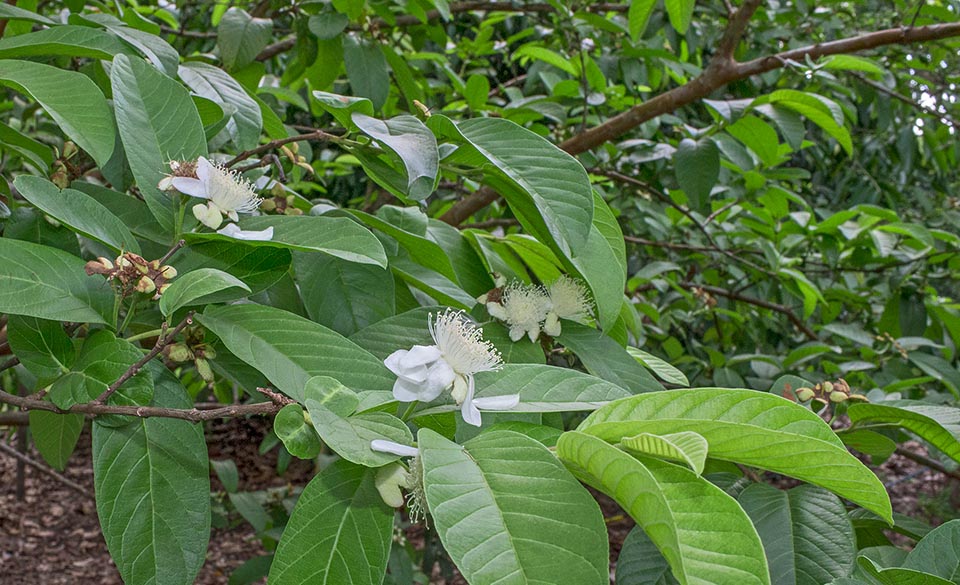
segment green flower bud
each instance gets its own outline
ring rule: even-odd
[[[847,394],[840,391],[832,391],[829,396],[830,401],[836,403],[840,403],[846,401],[848,398]]]
[[[198,372],[202,379],[209,383],[214,381],[214,374],[207,360],[202,358],[197,358],[194,362]]]
[[[815,391],[813,389],[806,387],[802,387],[804,388],[799,388],[796,392],[797,399],[802,402],[805,402],[812,399],[815,395]]]

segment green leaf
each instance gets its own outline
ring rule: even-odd
[[[0,313],[23,315],[58,321],[67,321],[93,323],[108,323],[112,318],[113,292],[100,276],[87,276],[84,271],[84,261],[70,254],[50,247],[12,239],[5,237],[0,239],[0,291]]]
[[[852,155],[853,148],[852,141],[849,131],[843,124],[842,116],[838,119],[830,106],[837,106],[831,101],[818,95],[792,90],[778,90],[758,100],[765,101],[788,108],[804,116],[819,127],[826,133],[838,141],[848,155]]]
[[[46,173],[53,162],[53,151],[50,146],[36,140],[5,124],[0,123],[0,143],[17,153],[35,166],[42,172]]]
[[[289,250],[273,247],[260,247],[248,245],[235,240],[231,242],[216,241],[191,244],[188,249],[175,257],[172,263],[183,274],[203,268],[214,268],[230,274],[244,282],[254,293],[258,293],[270,287],[288,273],[291,262],[291,254]]]
[[[626,283],[626,259],[623,235],[616,218],[599,195],[595,193],[593,222],[585,246],[573,258],[562,260],[571,275],[578,274],[582,276],[590,290],[597,309],[599,326],[605,330],[609,330],[614,326],[623,305],[623,293]]]
[[[60,322],[17,315],[9,315],[7,323],[7,337],[10,347],[23,366],[41,381],[51,380],[68,371],[74,360],[76,353],[72,342]]]
[[[32,409],[29,413],[30,432],[36,447],[45,461],[52,467],[61,471],[65,468],[67,460],[74,450],[84,423],[84,414],[59,414],[51,412]]]
[[[165,245],[169,243],[169,236],[165,233],[152,215],[143,201],[133,196],[93,184],[81,181],[75,181],[71,184],[71,188],[83,192],[111,211],[136,237]]]
[[[608,494],[622,506],[646,532],[669,563],[674,575],[681,584],[707,583],[770,584],[768,568],[759,536],[747,516],[734,499],[717,487],[685,468],[648,457],[632,456],[593,436],[573,431],[562,435],[556,447],[557,454],[578,478]]]
[[[379,47],[379,42],[368,38],[361,37],[354,33],[342,35],[343,60],[351,87],[354,95],[369,99],[374,110],[380,110],[386,102],[390,88],[390,81],[385,57]]]
[[[881,585],[952,585],[952,582],[922,570],[910,569],[896,567],[883,569],[879,564],[864,556],[860,556],[857,560],[860,569]]]
[[[374,484],[375,471],[340,460],[331,464],[313,478],[301,494],[285,528],[270,569],[269,582],[273,585],[298,585],[306,583],[321,585],[381,585],[390,551],[394,512],[382,500]]]
[[[682,391],[647,393],[616,401],[594,412],[581,423],[579,430],[612,442],[644,432],[662,434],[691,430],[707,438],[711,458],[739,463],[781,473],[828,489],[876,513],[892,523],[890,502],[883,485],[873,473],[849,453],[828,425],[810,410],[781,397],[750,390],[710,388],[699,388]]]
[[[104,166],[113,154],[116,134],[112,113],[101,91],[89,77],[77,72],[64,70],[44,64],[14,60],[1,60],[0,65],[0,82],[28,95],[38,102],[50,115],[66,135],[84,150],[88,152],[99,166]]]
[[[117,338],[110,331],[100,330],[86,338],[75,363],[67,374],[58,379],[50,388],[49,399],[61,409],[66,409],[75,404],[88,402],[98,397],[133,364],[143,357],[142,352],[130,342]],[[144,370],[127,380],[108,400],[108,404],[129,405],[147,405],[155,391],[152,377]],[[97,420],[118,422],[130,420],[125,417],[110,415]]]
[[[163,315],[167,317],[183,307],[223,302],[245,297],[252,293],[250,288],[240,280],[233,276],[217,269],[206,268],[192,271],[177,277],[164,292],[159,303],[159,307]]]
[[[294,259],[296,278],[307,313],[312,320],[332,329],[347,337],[367,326],[394,315],[395,311],[395,291],[394,280],[390,272],[375,265],[354,263],[323,254],[296,253]]]
[[[117,54],[135,55],[136,54],[114,35],[106,31],[86,26],[62,25],[25,34],[0,39],[0,59],[13,59],[22,57],[45,56],[59,56],[111,60]]]
[[[277,413],[274,420],[274,431],[285,447],[293,455],[302,459],[312,459],[318,456],[322,447],[319,437],[313,427],[306,422],[303,408],[298,404],[288,404]]]
[[[514,51],[511,56],[512,61],[517,61],[525,58],[545,63],[560,70],[572,76],[579,76],[579,68],[575,61],[550,49],[532,44],[526,44]]]
[[[393,399],[390,394],[395,378],[378,359],[336,332],[291,313],[270,307],[249,304],[207,308],[197,319],[220,338],[229,351],[264,374],[282,392],[298,400],[303,400],[304,386],[311,377],[319,375],[331,376],[362,396],[376,402]]]
[[[606,531],[598,505],[542,444],[521,434],[509,431],[486,432],[460,446],[427,429],[422,429],[419,434],[424,490],[431,514],[444,546],[468,582],[525,584],[548,583],[605,584],[609,582]]]
[[[883,75],[885,70],[870,59],[853,55],[840,54],[829,57],[822,62],[823,69],[830,70],[853,71],[860,71],[877,75]]]
[[[656,0],[631,0],[628,12],[628,22],[629,32],[632,40],[636,42],[644,32],[647,26],[650,17],[656,5]]]
[[[98,516],[109,551],[124,581],[128,583],[152,583],[168,585],[190,585],[205,561],[210,529],[210,486],[207,450],[201,425],[180,420],[159,418],[136,419],[121,428],[93,424],[93,466]],[[168,371],[151,367],[156,385],[155,406],[184,409],[192,406],[182,386]]]
[[[955,519],[941,525],[926,535],[908,555],[903,565],[904,568],[929,572],[955,584],[960,585],[960,520]]]
[[[179,66],[179,77],[197,94],[224,106],[230,106],[237,109],[226,124],[226,129],[237,148],[242,150],[254,148],[258,144],[263,123],[263,118],[258,104],[233,77],[217,67],[201,62],[189,62]]]
[[[312,15],[308,18],[308,29],[320,40],[329,40],[335,38],[340,35],[349,23],[349,17],[344,14],[336,12],[326,12]]]
[[[520,404],[511,412],[557,412],[593,410],[611,401],[625,397],[628,393],[618,386],[589,375],[569,369],[537,364],[505,364],[501,369],[493,372],[481,372],[475,375],[476,398],[520,394]],[[431,403],[430,409],[419,412],[417,416],[460,409],[451,400],[445,404],[439,404],[448,398],[442,397]]]
[[[439,153],[436,139],[431,131],[417,118],[406,114],[382,121],[358,112],[352,115],[352,119],[358,128],[400,158],[406,171],[407,185],[405,192],[413,201],[423,201],[433,192],[439,171]]]
[[[665,5],[671,25],[675,30],[681,34],[685,34],[691,24],[696,0],[664,0]]]
[[[871,404],[852,404],[848,410],[851,422],[858,426],[893,425],[901,427],[917,435],[956,461],[960,463],[960,409],[943,406],[937,406],[912,403],[897,403],[897,405]]]
[[[351,214],[356,217],[365,224],[390,236],[408,251],[412,259],[420,265],[438,273],[453,282],[457,282],[456,273],[447,254],[438,244],[420,234],[414,233],[404,228],[407,226],[398,226],[379,217],[357,210],[350,210]],[[382,266],[386,266],[385,262]]]
[[[508,120],[500,118],[478,118],[459,122],[455,128],[471,148],[458,150],[451,158],[484,169],[489,182],[503,195],[525,228],[544,242],[552,242],[563,255],[569,258],[577,255],[586,244],[590,234],[594,212],[592,187],[585,171],[577,160],[542,137]]]
[[[765,548],[773,583],[788,585],[820,585],[850,574],[853,567],[856,550],[854,531],[841,500],[826,490],[803,484],[786,492],[765,484],[751,484],[739,495],[738,500],[755,525]]]
[[[776,131],[767,123],[754,115],[748,115],[741,118],[734,124],[727,127],[727,131],[755,153],[766,166],[776,166],[780,159],[779,152],[779,141]]]
[[[654,544],[640,526],[634,526],[624,541],[617,560],[615,579],[616,585],[676,585],[677,582],[670,570],[669,564]]]
[[[575,353],[579,357],[587,371],[594,375],[616,384],[632,394],[663,390],[663,386],[621,346],[612,339],[601,332],[576,322],[563,320],[562,331],[557,341]]]
[[[51,182],[44,178],[20,174],[14,181],[14,185],[24,198],[42,211],[84,236],[107,245],[117,252],[126,252],[141,253],[138,242],[120,219],[100,203],[83,192],[72,189],[61,190]]]
[[[314,91],[312,94],[318,105],[324,110],[331,114],[338,123],[345,128],[352,129],[355,127],[352,120],[352,113],[357,112],[371,116],[374,114],[374,108],[372,102],[368,99],[364,97],[356,97],[346,96],[320,91]]]
[[[157,186],[171,160],[194,160],[207,154],[207,144],[199,114],[187,90],[180,84],[139,59],[131,59],[119,54],[114,60],[111,72],[111,80],[119,132],[131,170],[139,188],[152,214],[166,231],[172,231],[174,222],[172,196],[159,190]]]
[[[321,252],[351,262],[387,267],[387,259],[381,243],[370,231],[351,219],[334,217],[294,216],[260,216],[244,218],[240,223],[241,228],[247,230],[261,230],[270,227],[274,228],[273,240],[255,243],[259,246],[279,246],[296,250]],[[225,238],[214,234],[209,237]]]
[[[925,373],[933,377],[942,383],[956,396],[960,396],[960,372],[956,367],[939,356],[925,353],[918,351],[909,352],[909,360]],[[923,311],[923,305],[921,302],[919,310]],[[904,307],[901,303],[901,314],[902,316]],[[922,320],[926,320],[925,314]]]
[[[227,70],[234,70],[239,69],[252,62],[261,50],[270,42],[272,35],[272,22],[268,19],[254,18],[240,8],[232,7],[221,18],[217,31],[217,44],[222,62]]]
[[[708,211],[710,207],[710,194],[719,177],[720,163],[720,154],[719,149],[714,141],[708,137],[696,141],[687,137],[681,141],[674,155],[674,166],[677,180],[680,187],[688,197],[689,205],[692,209],[703,212]]]
[[[52,26],[58,23],[46,17],[36,13],[13,5],[5,4],[0,6],[0,18],[10,20],[24,20]]]
[[[149,60],[155,67],[171,77],[176,74],[180,58],[178,52],[168,43],[155,34],[130,27],[116,24],[106,24],[107,28],[123,40],[133,46]]]
[[[350,336],[350,340],[382,360],[398,349],[408,349],[414,345],[430,345],[434,344],[427,327],[429,314],[436,315],[443,311],[443,307],[433,306],[431,307],[420,307],[379,321],[362,329]]]
[[[372,450],[370,446],[372,440],[386,440],[408,445],[413,444],[413,436],[406,424],[396,417],[384,412],[362,413],[350,416],[343,416],[335,412],[319,401],[308,398],[304,401],[312,423],[317,433],[328,447],[348,461],[368,467],[379,467],[396,460],[399,456]]]
[[[655,373],[661,379],[668,383],[686,387],[690,385],[684,373],[664,360],[658,357],[632,346],[626,348],[628,354],[640,363]]]
[[[690,430],[662,435],[656,435],[648,433],[642,433],[633,437],[625,437],[619,443],[627,451],[680,462],[685,464],[693,470],[696,475],[701,475],[707,458],[708,446],[706,438]]]

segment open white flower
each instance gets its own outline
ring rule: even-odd
[[[176,176],[171,178],[170,183],[175,189],[187,195],[208,200],[206,204],[198,204],[193,207],[193,213],[198,220],[212,229],[217,229],[222,222],[222,215],[234,221],[238,221],[238,213],[249,213],[257,210],[262,201],[250,183],[236,172],[227,169],[221,165],[216,165],[201,156],[196,163],[196,178]]]
[[[494,346],[482,338],[482,332],[460,312],[449,309],[437,315],[434,322],[432,314],[428,322],[428,328],[435,345],[427,346],[415,345],[409,350],[398,350],[385,359],[385,366],[398,376],[393,389],[394,397],[401,402],[428,401],[435,399],[446,389],[452,386],[451,395],[462,410],[465,420],[471,424],[479,425],[479,410],[473,399],[474,389],[474,374],[481,372],[498,370],[502,364],[501,356]]]
[[[564,274],[548,286],[550,309],[546,316],[544,324],[544,332],[555,337],[561,334],[560,319],[568,319],[578,321],[582,321],[590,314],[592,306],[589,300],[586,288],[581,282]]]
[[[274,234],[274,228],[271,226],[263,230],[241,230],[235,223],[229,223],[218,231],[216,233],[241,240],[256,241],[268,241],[272,239]]]
[[[525,285],[515,282],[504,289],[499,303],[493,302],[487,302],[486,307],[491,316],[506,322],[509,326],[509,334],[512,341],[518,341],[526,334],[532,343],[540,335],[541,325],[545,319],[550,308],[550,300],[541,287]]]

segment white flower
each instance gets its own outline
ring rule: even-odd
[[[587,295],[586,287],[579,281],[564,275],[549,285],[548,291],[551,308],[545,319],[544,330],[547,334],[556,337],[561,333],[560,319],[567,319],[581,321],[589,315],[592,307]]]
[[[508,46],[508,42],[501,40],[496,40],[493,45],[493,50],[496,52],[502,52],[506,50]]]
[[[271,226],[263,230],[241,230],[235,223],[230,223],[216,232],[219,234],[241,240],[256,241],[268,241],[272,239],[274,234],[274,228]]]
[[[502,364],[500,354],[491,343],[483,340],[481,331],[460,312],[449,309],[437,315],[434,322],[432,314],[428,322],[428,327],[435,346],[414,346],[409,350],[399,350],[388,356],[384,362],[387,368],[398,376],[393,389],[394,398],[402,402],[431,401],[452,385],[451,395],[462,410],[465,420],[471,424],[479,425],[479,413],[473,400],[474,388],[474,373],[498,370]]]
[[[501,303],[488,302],[486,306],[490,315],[507,323],[510,327],[509,334],[512,341],[518,341],[526,333],[532,343],[539,336],[541,325],[545,319],[550,308],[550,300],[542,288],[535,286],[526,286],[519,283],[513,283],[502,291]]]
[[[193,212],[197,219],[212,229],[218,229],[224,215],[234,221],[238,221],[238,213],[248,213],[257,210],[262,200],[258,197],[252,185],[235,171],[231,171],[220,165],[215,165],[205,158],[200,156],[196,164],[196,178],[173,176],[169,182],[175,189],[187,195],[209,200],[206,204],[193,206]]]
[[[597,46],[592,38],[585,38],[581,40],[580,47],[582,51],[589,52],[593,50]]]

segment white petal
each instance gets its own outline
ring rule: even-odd
[[[479,409],[484,410],[495,410],[500,411],[514,409],[520,402],[520,398],[519,394],[514,394],[510,395],[505,395],[485,397],[476,398],[472,400],[473,405]]]
[[[388,440],[377,439],[371,441],[370,446],[371,450],[393,454],[401,456],[416,456],[420,453],[417,448],[404,445]]]
[[[187,177],[173,177],[171,180],[171,185],[180,192],[187,195],[200,198],[209,199],[209,195],[204,185],[200,180]]]
[[[489,302],[485,305],[487,310],[491,317],[504,321],[508,320],[508,315],[502,304],[493,302]]]
[[[434,398],[443,390],[450,386],[456,378],[456,374],[452,367],[443,359],[439,359],[428,368],[428,374],[427,383],[430,387],[430,393],[436,392]]]
[[[540,333],[540,329],[539,325],[533,325],[528,331],[528,337],[531,342],[535,342]]]
[[[543,330],[548,336],[556,337],[561,334],[561,327],[560,320],[555,312],[548,313],[544,323]]]
[[[197,177],[202,183],[207,184],[210,182],[212,176],[215,171],[214,165],[207,159],[203,157],[199,157],[197,161],[196,170]]]
[[[393,387],[393,395],[395,399],[401,402],[412,402],[421,400],[423,392],[422,384],[406,380],[403,378],[398,378]]]
[[[461,413],[465,422],[473,426],[480,427],[482,423],[482,419],[480,411],[475,405],[473,400],[469,401],[465,401],[461,408]]]
[[[226,214],[228,218],[235,222],[239,221],[239,217],[236,211],[234,210],[230,210],[226,212]]]
[[[402,359],[410,350],[401,349],[394,352],[387,357],[384,361],[384,365],[393,373],[399,375],[401,374],[403,370],[401,364]]]
[[[221,225],[222,217],[219,211],[204,204],[198,204],[193,206],[192,211],[194,216],[203,224],[212,229],[216,229]]]
[[[414,345],[404,356],[401,362],[401,367],[413,367],[423,365],[427,365],[440,359],[442,354],[436,346],[432,346]]]
[[[521,326],[515,326],[510,327],[509,334],[510,340],[515,342],[520,340],[523,336],[526,330]]]
[[[174,177],[167,176],[159,181],[158,185],[158,189],[162,191],[166,191],[170,190],[173,186],[172,181]]]
[[[222,229],[218,230],[218,233],[235,239],[251,241],[267,241],[272,240],[274,233],[274,228],[271,226],[263,230],[256,231],[254,230],[242,230],[235,224],[229,223]]]

